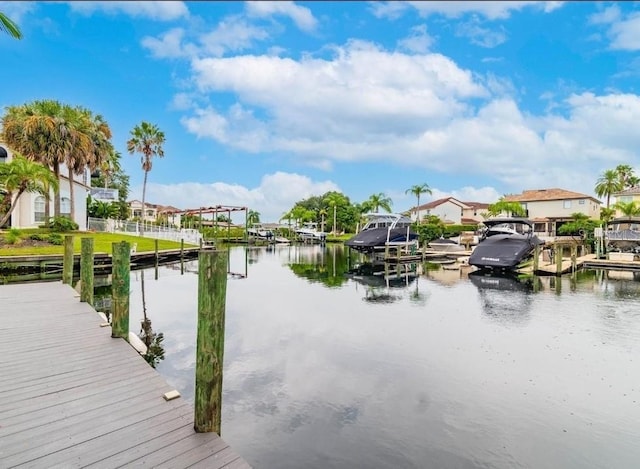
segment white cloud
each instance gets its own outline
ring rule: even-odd
[[[174,28],[162,34],[158,40],[158,38],[148,37],[144,37],[141,42],[144,47],[150,50],[150,51],[155,58],[177,58],[190,56],[193,52],[193,48],[190,44],[183,45],[184,30],[180,28]]]
[[[282,15],[290,18],[296,25],[300,29],[307,32],[313,32],[317,26],[317,20],[308,8],[297,5],[293,2],[287,1],[249,1],[245,3],[248,16],[261,17],[270,17],[276,15]]]
[[[222,20],[213,31],[203,35],[199,39],[202,44],[204,53],[209,53],[217,57],[221,56],[227,51],[238,52],[252,47],[255,41],[265,40],[269,37],[268,33],[263,29],[248,23],[242,18],[238,16],[230,16]]]
[[[426,203],[431,200],[436,200],[441,198],[452,197],[460,201],[465,202],[495,203],[503,194],[499,193],[495,188],[487,186],[477,188],[470,186],[466,186],[461,188],[450,191],[445,191],[435,188],[432,189],[432,195],[427,198],[423,197],[425,201],[423,202],[421,197],[421,203]]]
[[[89,2],[66,2],[72,10],[79,13],[90,15],[96,12],[103,12],[111,14],[123,14],[135,17],[142,17],[162,21],[167,21],[189,16],[189,11],[185,3],[181,1],[93,1]]]
[[[633,51],[640,50],[640,13],[634,13],[625,18],[627,19],[612,24],[609,31],[609,35],[611,38],[610,48],[615,49]]]
[[[589,17],[588,20],[590,24],[609,24],[619,20],[621,17],[621,12],[619,6],[614,4],[597,13],[594,14]]]
[[[435,14],[440,14],[450,18],[456,18],[468,13],[477,13],[491,20],[508,18],[512,11],[517,11],[529,7],[533,7],[548,13],[562,6],[564,2],[556,1],[549,2],[541,1],[421,1],[393,2],[373,2],[372,7],[373,14],[378,17],[387,17],[393,19],[399,16],[410,7],[414,8],[424,17]]]
[[[331,181],[313,181],[308,177],[292,173],[277,172],[263,176],[260,185],[254,188],[250,188],[235,184],[230,184],[222,182],[207,184],[188,182],[173,184],[163,184],[151,183],[147,185],[146,199],[154,203],[163,204],[170,204],[182,209],[205,207],[216,205],[233,206],[245,206],[260,212],[262,220],[266,222],[275,222],[298,201],[314,195],[321,195],[329,191],[340,191],[339,187]],[[141,187],[134,187],[130,198],[140,198],[141,192]],[[235,220],[241,222],[245,220]]]
[[[456,28],[456,35],[469,38],[472,43],[487,48],[493,48],[505,42],[507,37],[503,27],[486,28],[481,26],[480,21],[476,15],[469,21],[460,23]]]
[[[413,52],[422,54],[427,53],[434,41],[432,37],[427,32],[426,24],[422,24],[411,28],[411,34],[405,38],[399,41],[399,46],[404,49]]]

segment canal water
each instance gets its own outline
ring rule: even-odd
[[[640,468],[640,275],[629,272],[583,271],[574,276],[519,279],[480,277],[447,265],[407,266],[397,275],[349,273],[359,261],[339,246],[236,247],[229,250],[224,368],[222,437],[255,468]],[[179,265],[131,272],[131,329],[138,334],[144,307],[154,335],[161,338],[156,368],[188,400],[193,401],[197,305],[197,262],[189,262],[182,273]]]

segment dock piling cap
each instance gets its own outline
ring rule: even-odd
[[[169,401],[177,398],[180,397],[180,393],[176,390],[172,390],[164,394],[163,396],[166,401]]]

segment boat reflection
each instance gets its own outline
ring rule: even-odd
[[[485,315],[501,323],[524,323],[530,319],[529,313],[532,305],[534,292],[540,291],[540,279],[535,276],[519,277],[514,274],[487,274],[482,271],[474,271],[467,274],[471,283],[477,287]]]
[[[404,297],[401,293],[410,285],[416,282],[419,274],[417,264],[397,264],[393,265],[385,264],[381,265],[377,264],[364,263],[356,266],[347,273],[346,277],[360,284],[365,286],[365,296],[362,300],[373,303],[391,303],[399,300]]]

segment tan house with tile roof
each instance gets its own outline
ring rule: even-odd
[[[453,197],[447,197],[435,200],[411,209],[410,216],[412,220],[416,220],[419,212],[421,218],[431,215],[439,217],[444,223],[451,224],[477,224],[483,220],[481,213],[487,210],[488,204],[473,202],[463,202]]]
[[[599,219],[601,201],[591,196],[584,194],[557,188],[526,190],[521,194],[511,194],[504,197],[504,201],[519,202],[527,211],[526,216],[535,223],[535,231],[539,233],[545,233],[549,235],[555,235],[557,229],[563,224],[571,220],[574,213],[581,213],[593,219]]]
[[[615,202],[621,202],[625,203],[634,202],[640,207],[640,186],[636,186],[611,195],[615,198]],[[615,217],[620,217],[624,215],[619,210],[616,210]]]

